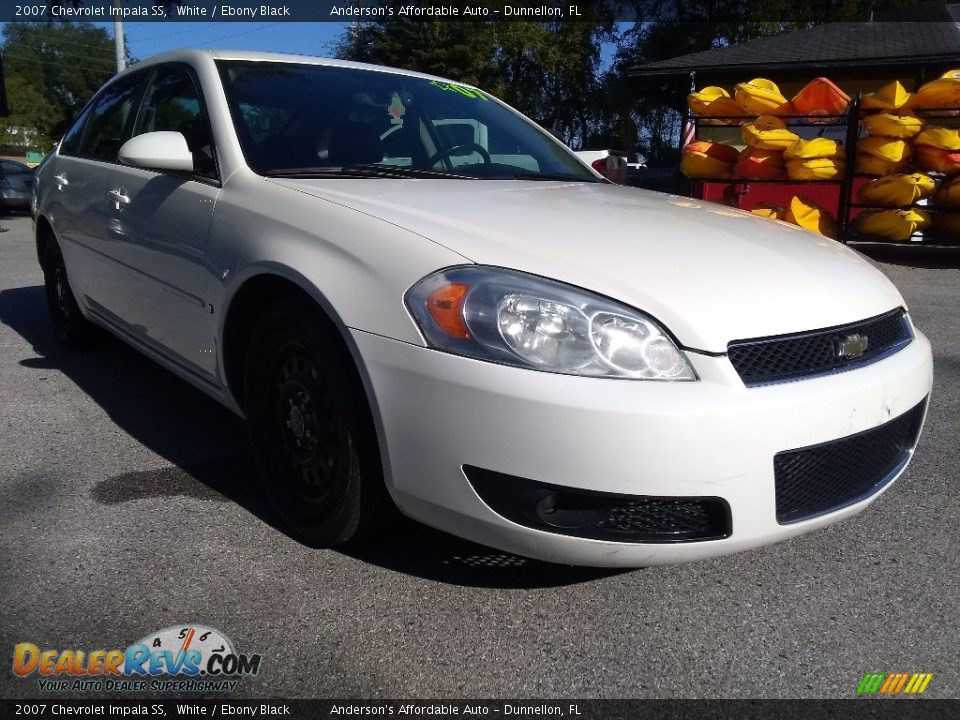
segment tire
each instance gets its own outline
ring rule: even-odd
[[[266,495],[292,535],[312,547],[328,547],[362,539],[387,526],[396,512],[385,487],[374,423],[358,373],[336,330],[318,310],[296,301],[280,301],[267,310],[254,328],[246,357],[244,379],[244,408],[251,444]]]
[[[94,334],[94,326],[83,317],[69,283],[67,272],[61,251],[56,241],[50,239],[46,249],[44,259],[44,282],[48,309],[55,333],[61,344],[68,349],[76,349],[88,346]]]

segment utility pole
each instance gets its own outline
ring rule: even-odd
[[[123,27],[122,20],[118,19],[122,16],[120,12],[122,0],[113,0],[113,7],[115,11],[114,18],[115,52],[117,73],[122,72],[126,67]]]

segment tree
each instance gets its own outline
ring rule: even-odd
[[[36,145],[45,151],[52,142],[58,139],[72,120],[101,85],[115,73],[115,58],[112,37],[102,28],[86,23],[56,22],[9,23],[4,26],[2,46],[10,117],[0,119],[0,127],[5,141],[9,140],[8,127],[24,127],[36,131]]]

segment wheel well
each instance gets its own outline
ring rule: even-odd
[[[42,268],[44,268],[46,259],[46,253],[50,242],[56,242],[52,227],[47,219],[43,216],[38,216],[36,223],[36,245],[38,260]]]
[[[349,349],[335,323],[313,297],[293,282],[275,275],[259,275],[246,281],[236,293],[230,303],[224,325],[221,351],[227,384],[240,407],[244,406],[244,375],[246,351],[259,316],[268,306],[280,299],[292,299],[316,314],[318,321],[327,325],[329,337],[342,344],[343,351],[350,355]]]

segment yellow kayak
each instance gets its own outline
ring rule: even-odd
[[[929,127],[922,132],[918,134],[914,140],[914,145],[924,145],[944,150],[953,151],[960,150],[960,129],[956,129],[941,127]]]
[[[728,91],[721,87],[709,86],[688,95],[688,106],[693,113],[698,116],[727,117],[727,120],[717,120],[713,119],[705,120],[703,124],[740,124],[737,118],[744,117],[745,113],[738,103],[730,95]]]
[[[924,108],[960,108],[960,69],[954,69],[947,72],[939,78],[925,84],[919,88],[912,103],[913,107]]]
[[[740,83],[735,86],[735,98],[746,113],[757,116],[766,115],[792,115],[792,107],[790,102],[781,94],[778,86],[772,81],[762,78],[756,78],[748,82]]]
[[[939,207],[960,208],[960,176],[943,181],[943,182],[937,190],[933,201],[935,205]]]
[[[763,180],[774,180],[786,178],[786,172],[783,151],[752,147],[748,147],[741,153],[733,171],[734,177],[739,178]]]
[[[935,181],[927,175],[920,173],[891,175],[879,178],[861,187],[858,192],[858,198],[863,203],[883,207],[896,207],[910,205],[933,194],[936,186]]]
[[[880,158],[894,162],[898,162],[910,158],[910,148],[909,144],[899,139],[893,139],[880,136],[869,136],[861,139],[858,143],[857,151],[862,154],[864,153],[876,156]]]
[[[785,122],[779,118],[768,115],[757,117],[754,121],[742,125],[741,134],[744,142],[747,146],[775,150],[784,150],[799,139],[799,136],[789,130]]]
[[[788,160],[786,164],[787,175],[791,180],[832,180],[843,174],[845,167],[844,161],[831,158],[812,158],[808,159],[798,159]]]
[[[884,176],[901,172],[906,169],[911,153],[910,145],[902,140],[886,138],[881,136],[870,136],[860,139],[857,148],[857,172],[872,175]]]
[[[864,116],[863,123],[868,135],[899,139],[908,139],[914,137],[923,130],[924,126],[923,120],[914,116],[885,113]]]
[[[732,177],[733,168],[739,157],[739,151],[733,146],[703,141],[696,141],[691,143],[684,149],[680,167],[682,173],[689,178],[704,179],[724,179]]]
[[[899,81],[893,81],[875,92],[862,96],[861,107],[865,109],[878,109],[886,111],[892,111],[908,106],[913,97]]]
[[[798,195],[791,198],[790,204],[784,217],[786,221],[815,233],[831,238],[835,238],[837,234],[837,229],[835,220],[831,214],[819,205],[804,195]]]
[[[926,212],[917,208],[902,210],[867,210],[856,216],[853,220],[853,229],[859,234],[896,241],[907,241],[915,232],[925,229],[930,223],[930,215]]]
[[[751,209],[750,212],[756,215],[769,219],[784,220],[786,216],[786,209],[781,206],[775,205],[770,203],[760,202]]]
[[[826,138],[819,137],[808,140],[797,140],[784,150],[784,156],[787,160],[796,159],[804,160],[818,158],[829,158],[843,160],[846,156],[843,146],[840,142]]]

